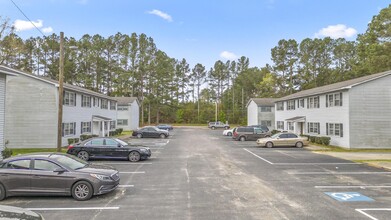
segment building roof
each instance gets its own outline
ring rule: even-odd
[[[358,85],[371,81],[384,77],[391,75],[391,70],[389,71],[369,75],[349,80],[323,86],[310,89],[301,91],[278,99],[275,101],[281,101],[290,100],[298,98],[308,97],[309,96],[318,95],[331,92],[346,90]]]
[[[278,99],[274,98],[251,98],[248,102],[246,106],[248,107],[248,105],[249,105],[251,101],[253,101],[259,106],[267,106],[274,107],[274,102]]]
[[[137,101],[138,104],[138,100],[137,97],[113,97],[117,102],[118,105],[128,105],[134,102],[135,101]]]
[[[3,73],[17,75],[22,75],[39,80],[40,81],[48,83],[53,85],[57,87],[59,86],[59,82],[56,80],[51,79],[47,77],[37,76],[30,73],[14,69],[4,66],[0,65],[0,72]],[[64,89],[74,91],[81,93],[111,100],[116,100],[112,97],[87,89],[77,86],[64,83],[63,85]]]

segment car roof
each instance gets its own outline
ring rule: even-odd
[[[57,152],[40,152],[38,153],[31,153],[19,155],[13,156],[9,158],[4,159],[3,162],[5,162],[16,159],[30,159],[34,158],[35,159],[39,158],[43,159],[44,158],[48,158],[52,155],[59,155],[66,156],[66,154]]]

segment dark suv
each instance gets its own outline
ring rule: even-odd
[[[235,131],[233,135],[233,139],[242,141],[251,140],[256,140],[260,138],[269,137],[271,136],[271,133],[267,127],[265,125],[266,129],[261,127],[249,126],[245,127],[238,127]]]

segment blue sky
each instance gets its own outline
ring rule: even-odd
[[[32,21],[46,34],[64,32],[67,37],[74,37],[78,39],[85,34],[99,34],[105,37],[118,33],[129,34],[134,32],[138,34],[144,33],[153,38],[158,48],[167,53],[170,57],[178,59],[186,58],[192,69],[198,62],[204,65],[209,69],[218,60],[236,59],[243,55],[250,59],[250,66],[262,67],[267,63],[271,64],[271,49],[276,46],[281,39],[294,39],[299,42],[305,38],[323,37],[327,36],[336,37],[344,37],[349,40],[356,40],[357,34],[364,33],[373,16],[378,14],[382,8],[388,7],[391,2],[384,0],[233,0],[229,1],[205,0],[126,0],[13,0]],[[27,20],[14,5],[11,0],[0,0],[0,17],[7,18],[18,28],[17,34],[24,39],[42,34],[25,21]]]

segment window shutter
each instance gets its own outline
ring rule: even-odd
[[[307,110],[309,107],[309,98],[307,98]]]
[[[340,127],[340,137],[343,137],[343,125],[341,122]]]
[[[297,103],[297,107],[299,110],[300,106],[299,105],[300,101],[298,98]]]
[[[295,109],[295,106],[296,100],[293,100],[294,106],[293,104],[293,109]]]
[[[318,95],[318,99],[317,108],[321,107],[320,106],[320,97]]]
[[[63,91],[63,106],[65,103],[65,91]]]
[[[73,131],[73,135],[77,134],[76,133],[76,122],[73,123],[73,129],[74,127]]]
[[[318,130],[318,134],[320,134],[320,123],[317,123]]]
[[[307,133],[310,133],[310,129],[309,122],[307,124]]]
[[[340,106],[342,106],[342,105],[343,101],[342,103],[343,98],[342,91],[340,94]]]
[[[328,123],[326,123],[326,135],[328,135]]]
[[[81,132],[80,132],[82,135],[83,131],[83,122],[81,122],[81,124],[80,128]]]
[[[328,106],[328,95],[326,95],[326,109]]]
[[[76,106],[76,100],[77,102],[76,96],[77,98],[76,93],[74,93],[74,106]]]
[[[64,137],[64,123],[62,123],[62,137]]]

